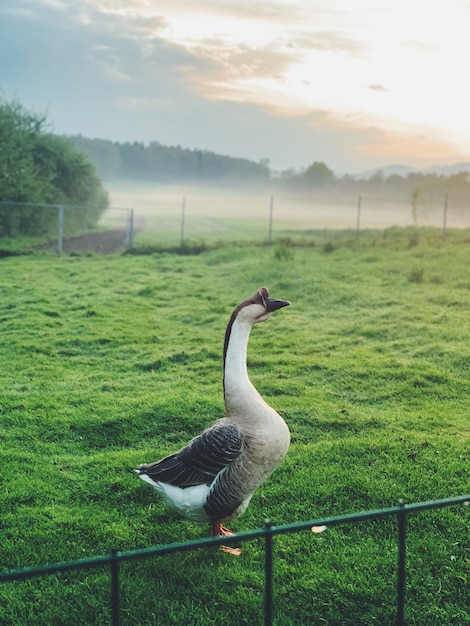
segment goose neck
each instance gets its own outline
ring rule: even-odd
[[[226,405],[228,410],[239,404],[241,400],[245,401],[258,395],[248,376],[247,367],[247,345],[252,325],[246,322],[235,319],[228,327],[227,331],[224,354],[224,390]]]

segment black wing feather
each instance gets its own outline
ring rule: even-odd
[[[217,474],[235,460],[240,455],[242,444],[242,436],[238,427],[232,424],[216,423],[191,441],[178,452],[157,462],[140,466],[139,473],[147,474],[153,481],[165,482],[182,488],[200,484],[211,484]]]

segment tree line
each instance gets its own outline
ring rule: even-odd
[[[94,163],[100,176],[105,180],[122,179],[130,179],[145,180],[160,183],[169,183],[183,181],[188,182],[218,184],[228,184],[243,181],[246,185],[265,185],[270,179],[270,172],[266,161],[256,163],[247,159],[221,155],[205,150],[183,148],[179,146],[164,146],[155,140],[146,145],[138,141],[121,143],[103,139],[90,139],[80,135],[67,137],[72,146],[86,154]]]
[[[232,184],[264,188],[280,193],[306,196],[335,194],[349,199],[363,195],[373,200],[405,203],[412,211],[441,202],[446,193],[452,193],[454,201],[465,206],[470,206],[470,183],[468,173],[462,172],[449,176],[432,173],[410,172],[404,175],[395,174],[387,176],[380,170],[368,178],[358,178],[349,174],[338,176],[323,162],[316,161],[302,170],[287,169],[281,172],[270,171],[268,158],[257,163],[251,160],[220,155],[209,151],[187,149],[180,146],[165,146],[153,140],[147,146],[140,142],[122,143],[101,139],[90,139],[82,136],[68,137],[74,148],[85,153],[95,165],[100,176],[106,180],[121,179],[135,179],[158,183],[191,182],[205,184]]]
[[[0,99],[0,237],[23,235],[46,235],[55,232],[57,225],[57,212],[38,209],[37,204],[76,205],[87,207],[79,211],[69,212],[66,229],[71,234],[82,228],[92,228],[96,225],[101,214],[108,206],[108,195],[96,173],[95,167],[88,157],[74,148],[68,140],[48,132],[47,116],[29,112],[17,101],[5,101]]]
[[[333,193],[344,198],[366,196],[370,200],[381,202],[385,201],[405,203],[415,213],[419,208],[432,208],[442,203],[446,194],[452,194],[453,204],[466,208],[470,208],[470,175],[468,171],[463,171],[447,176],[435,173],[409,172],[403,175],[395,174],[387,176],[380,170],[368,178],[359,178],[348,174],[338,177],[324,163],[316,162],[303,171],[297,172],[290,170],[281,173],[278,183],[279,189],[294,194],[327,195]]]

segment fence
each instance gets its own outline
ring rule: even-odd
[[[78,205],[46,204],[25,203],[17,202],[0,202],[0,209],[3,208],[13,212],[18,211],[22,208],[37,209],[40,211],[50,210],[56,213],[55,220],[51,215],[50,219],[51,223],[55,221],[57,237],[56,247],[57,255],[61,256],[64,249],[64,240],[66,212],[90,211],[90,207]],[[133,242],[134,220],[134,213],[133,209],[123,208],[113,208],[106,211],[125,213],[126,221],[122,240],[122,244],[127,248],[132,247]],[[16,234],[22,236],[21,231]]]
[[[59,257],[65,252],[117,252],[123,248],[133,248],[135,231],[143,231],[137,243],[143,248],[155,245],[162,247],[189,247],[188,242],[225,243],[236,241],[266,241],[271,244],[275,238],[291,239],[296,237],[317,236],[326,229],[354,231],[357,237],[367,229],[382,230],[395,226],[401,227],[412,226],[440,228],[444,240],[449,229],[470,227],[470,198],[447,193],[426,205],[409,206],[409,202],[388,201],[383,197],[377,198],[364,195],[353,197],[320,195],[306,196],[269,196],[262,193],[243,193],[226,190],[191,189],[190,195],[182,197],[179,189],[170,190],[165,187],[153,187],[148,191],[135,189],[116,195],[120,206],[132,205],[136,207],[139,217],[137,228],[134,221],[135,209],[114,207],[105,211],[102,225],[107,224],[110,229],[87,234],[87,241],[75,237],[67,238],[67,217],[79,211],[86,211],[87,207],[67,205],[0,202],[0,214],[3,206],[13,217],[22,206],[50,212],[49,223],[58,235],[54,246]],[[116,228],[112,215],[125,214],[125,227]],[[50,242],[37,248],[52,248]]]
[[[261,537],[265,540],[264,625],[269,626],[273,624],[274,591],[273,586],[274,553],[273,546],[273,537],[277,535],[310,530],[313,526],[324,526],[328,527],[393,516],[397,517],[397,544],[398,548],[397,575],[396,625],[405,626],[406,543],[406,520],[409,513],[461,504],[470,505],[470,494],[457,497],[411,504],[406,504],[402,501],[394,507],[332,517],[285,525],[274,526],[267,520],[264,528],[240,533],[232,537],[227,536],[203,539],[154,547],[145,549],[126,552],[113,551],[111,555],[94,557],[77,561],[65,562],[38,567],[0,573],[0,583],[23,580],[59,572],[110,565],[111,626],[119,626],[120,620],[120,562],[146,559],[176,552],[215,547],[221,544],[239,543]]]
[[[154,186],[140,189],[119,190],[112,194],[113,199],[124,206],[128,204],[134,206],[144,227],[140,229],[138,246],[182,247],[201,242],[208,244],[238,242],[262,242],[272,243],[276,239],[322,237],[325,231],[349,231],[358,236],[368,230],[383,230],[394,227],[431,228],[439,231],[443,240],[450,229],[470,228],[470,197],[459,197],[454,194],[447,194],[434,198],[433,203],[411,206],[409,199],[389,199],[385,196],[374,197],[366,194],[358,196],[334,195],[330,194],[292,195],[280,194],[275,196],[262,192],[221,189],[212,189]]]
[[[440,201],[429,207],[409,207],[397,201],[391,202],[385,199],[369,198],[359,195],[356,200],[352,198],[316,197],[286,197],[276,198],[272,195],[264,198],[260,196],[248,198],[237,197],[230,199],[228,191],[225,198],[220,197],[217,213],[219,217],[227,216],[225,209],[229,207],[235,216],[243,215],[243,209],[234,206],[234,201],[242,203],[248,199],[254,210],[249,210],[250,217],[260,219],[265,214],[267,239],[270,244],[273,239],[273,228],[278,220],[284,229],[288,223],[292,227],[301,225],[305,228],[335,228],[355,230],[357,235],[364,229],[373,228],[388,228],[394,226],[430,226],[442,229],[442,238],[445,239],[449,224],[449,216],[453,217],[452,226],[462,228],[470,226],[470,199],[457,199],[445,193]],[[181,247],[184,243],[186,228],[187,207],[195,209],[195,214],[201,216],[208,211],[207,196],[196,193],[193,198],[183,197],[181,205]],[[158,195],[155,209],[158,213]],[[214,203],[214,195],[209,199]]]

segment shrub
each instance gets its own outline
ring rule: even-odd
[[[84,205],[88,209],[78,212],[74,219],[73,230],[95,226],[101,214],[108,206],[108,196],[96,174],[92,163],[82,154],[76,151],[66,139],[54,135],[45,131],[46,118],[27,111],[16,101],[10,103],[0,100],[0,143],[2,147],[0,154],[0,202],[5,203],[0,208],[0,236],[43,235],[55,230],[57,221],[56,214],[53,210],[44,210],[36,205],[43,204],[59,204]],[[18,203],[24,204],[29,206],[19,206]]]

